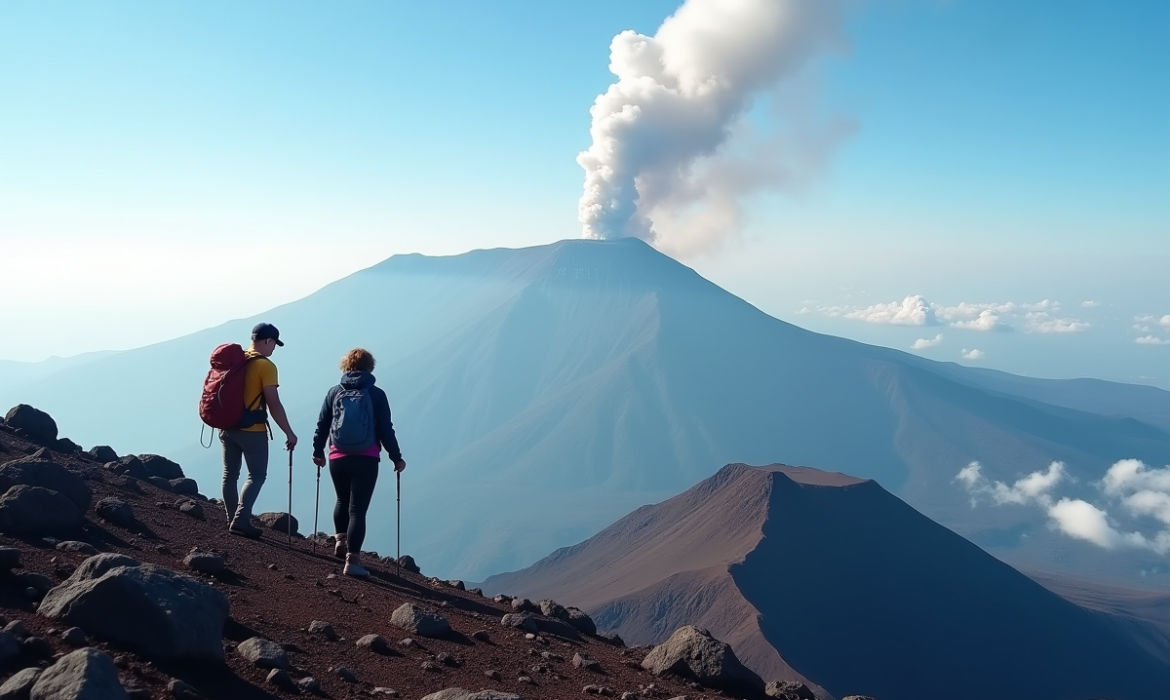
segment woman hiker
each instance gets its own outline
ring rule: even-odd
[[[329,471],[337,493],[334,517],[336,536],[334,555],[345,560],[343,574],[366,578],[370,572],[361,564],[360,553],[366,530],[366,516],[376,484],[380,452],[383,447],[392,461],[396,472],[402,472],[406,467],[393,428],[388,400],[384,391],[375,385],[374,369],[375,360],[371,353],[361,348],[354,348],[342,360],[339,367],[343,372],[340,384],[329,389],[321,409],[313,441],[313,461],[320,470],[326,463],[324,447],[328,439],[330,446],[328,457]]]

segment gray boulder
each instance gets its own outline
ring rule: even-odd
[[[279,512],[266,512],[256,516],[264,525],[264,526],[281,533],[288,533],[289,529],[289,518],[291,517],[292,532],[295,534],[299,532],[298,528],[299,524],[296,518],[285,513]]]
[[[465,700],[466,697],[471,694],[468,690],[457,687],[452,687],[441,690],[423,697],[422,700]]]
[[[60,453],[69,454],[74,454],[82,451],[82,447],[68,438],[60,438],[52,443],[53,449]]]
[[[655,647],[642,662],[642,667],[657,675],[670,673],[691,679],[709,687],[724,689],[750,688],[757,691],[763,690],[764,682],[740,662],[729,645],[716,639],[706,630],[688,624],[676,630],[666,642]]]
[[[86,453],[95,460],[103,463],[116,461],[120,458],[115,451],[110,447],[105,445],[98,445],[89,449]]]
[[[555,601],[546,599],[539,601],[538,605],[541,614],[547,617],[557,619],[568,622],[570,617],[569,612],[566,608]]]
[[[282,646],[269,640],[258,637],[253,637],[240,644],[237,648],[236,653],[257,667],[271,669],[288,669],[290,664],[287,653]]]
[[[365,649],[378,654],[387,654],[391,651],[391,647],[388,641],[380,635],[374,634],[368,634],[359,639],[356,643],[357,647]]]
[[[98,503],[95,510],[98,516],[107,521],[123,527],[131,527],[135,522],[135,517],[133,509],[130,504],[118,498],[110,497],[101,499]]]
[[[83,516],[72,501],[57,491],[37,486],[16,485],[9,489],[0,498],[0,532],[28,535],[50,535],[67,533],[79,527],[83,521]]]
[[[580,639],[576,629],[563,620],[548,618],[534,617],[535,624],[540,632],[574,640]]]
[[[194,496],[199,493],[199,488],[197,483],[194,479],[183,477],[169,480],[171,491],[179,495]]]
[[[201,520],[205,519],[205,513],[201,504],[192,499],[180,499],[176,504],[179,511],[187,515],[195,518]]]
[[[143,480],[147,479],[150,475],[142,461],[135,455],[125,455],[116,461],[108,463],[104,465],[105,469],[119,475],[123,475]]]
[[[411,555],[403,555],[397,560],[397,564],[405,571],[416,574],[420,574],[421,570]]]
[[[26,668],[16,673],[0,686],[0,700],[28,700],[33,686],[44,670],[39,668]]]
[[[144,454],[137,457],[145,469],[147,476],[156,476],[166,480],[178,479],[185,477],[180,465],[162,456],[153,454]]]
[[[391,624],[406,631],[426,637],[443,637],[449,635],[451,631],[449,623],[444,617],[410,603],[405,603],[399,607],[392,613]]]
[[[229,607],[226,597],[216,589],[190,577],[156,565],[139,563],[124,555],[100,554],[84,561],[67,580],[49,592],[39,606],[38,613],[45,617],[78,626],[90,633],[144,650],[157,657],[184,659],[203,658],[222,661],[224,657],[222,638]]]
[[[44,443],[51,443],[57,441],[58,426],[49,414],[25,404],[19,404],[9,410],[5,416],[5,423],[11,427],[19,429],[30,438],[37,442]]]
[[[43,672],[32,686],[29,700],[128,700],[128,695],[119,681],[117,670],[111,657],[103,651],[87,647],[67,654]]]
[[[518,612],[541,613],[540,607],[535,604],[530,600],[526,598],[514,598],[511,602],[512,611]]]
[[[50,460],[31,457],[8,462],[0,467],[0,492],[17,485],[38,486],[56,491],[70,499],[80,513],[84,514],[90,506],[92,499],[92,491],[81,476]]]
[[[528,613],[511,613],[504,615],[501,619],[501,624],[505,627],[510,627],[519,629],[526,632],[536,634],[540,631],[535,617]]]
[[[589,615],[580,609],[573,607],[567,608],[568,618],[567,622],[579,632],[592,636],[597,636],[597,628],[595,623]]]

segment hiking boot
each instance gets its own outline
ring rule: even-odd
[[[334,555],[336,558],[345,560],[348,553],[346,539],[345,535],[338,535],[335,540]]]
[[[243,519],[235,518],[229,528],[229,533],[243,536],[254,539],[259,538],[262,533],[261,528],[255,526]]]
[[[347,555],[345,565],[343,569],[343,574],[352,577],[365,578],[369,576],[370,572],[360,563],[360,559],[353,555]]]

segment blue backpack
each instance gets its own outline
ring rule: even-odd
[[[329,436],[331,444],[340,451],[347,454],[359,454],[366,451],[376,443],[375,416],[373,401],[368,392],[361,389],[342,389],[335,397],[333,404],[333,416]]]

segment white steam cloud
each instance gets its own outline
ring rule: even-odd
[[[812,57],[842,43],[843,10],[853,0],[688,0],[649,37],[627,29],[611,41],[610,71],[618,78],[590,109],[592,146],[576,158],[586,175],[578,216],[586,238],[638,237],[672,250],[709,247],[739,228],[742,215],[739,202],[746,195],[765,187],[794,183],[818,169],[848,129],[840,124],[822,125],[810,116],[792,139],[759,141],[745,117],[755,100],[794,77]],[[736,150],[736,140],[758,141]]]
[[[1108,549],[1134,548],[1151,550],[1160,554],[1170,554],[1170,466],[1160,469],[1152,469],[1139,460],[1125,459],[1113,464],[1096,486],[1131,518],[1150,518],[1158,521],[1160,529],[1152,535],[1122,529],[1105,509],[1081,499],[1063,497],[1056,499],[1053,492],[1064,483],[1072,481],[1063,462],[1052,462],[1046,470],[1034,472],[1009,485],[1000,481],[990,481],[984,477],[979,462],[971,462],[958,473],[956,478],[971,496],[973,507],[983,497],[995,504],[1035,505],[1044,508],[1053,528],[1069,536]]]

